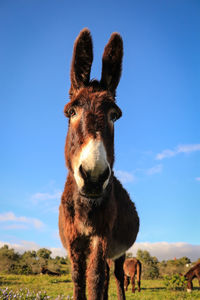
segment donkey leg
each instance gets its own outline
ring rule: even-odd
[[[192,291],[193,287],[193,285],[192,280],[188,280],[187,285],[187,291],[190,292]]]
[[[90,300],[102,300],[104,296],[105,287],[106,271],[106,260],[104,250],[102,243],[96,243],[92,250],[91,248],[91,253],[89,258],[89,262],[87,270],[88,290],[88,295]]]
[[[124,275],[124,285],[126,292],[128,290],[128,286],[130,281],[128,276],[126,275]]]
[[[125,300],[124,282],[124,275],[123,266],[125,259],[125,255],[124,255],[116,259],[114,263],[115,263],[114,273],[116,281],[117,287],[118,300]]]
[[[110,269],[109,265],[110,264],[106,263],[106,269],[105,278],[104,289],[104,293],[103,300],[108,300],[108,293],[109,281],[110,273],[109,275]]]
[[[85,289],[86,291],[86,286],[85,271],[86,265],[84,261],[83,263],[83,258],[80,259],[75,262],[72,262],[72,279],[74,284],[73,297],[74,300],[86,300]]]
[[[132,291],[134,294],[135,292],[135,274],[131,277]]]
[[[197,274],[196,278],[198,279],[199,285],[200,287],[200,274]]]
[[[140,285],[140,283],[141,285],[140,280],[137,281],[138,288],[138,292],[142,291],[141,290]]]
[[[73,248],[70,249],[70,253],[72,268],[72,279],[74,284],[73,295],[73,299],[76,300],[86,300],[86,255],[84,251],[77,251],[77,249]]]

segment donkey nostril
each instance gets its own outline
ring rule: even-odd
[[[83,166],[81,165],[80,164],[79,171],[81,175],[84,180],[88,180],[89,179],[89,175],[87,171],[83,169],[85,168],[81,167]]]
[[[103,184],[109,177],[110,175],[110,171],[109,167],[107,167],[104,172],[100,175],[99,181]]]

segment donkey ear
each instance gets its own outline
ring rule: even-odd
[[[92,40],[90,32],[87,28],[84,28],[79,34],[74,44],[73,56],[71,66],[71,83],[70,94],[71,96],[74,92],[76,90],[87,85],[89,83],[90,79],[90,75],[91,67],[93,59],[93,51]]]
[[[102,60],[102,67],[101,84],[103,87],[111,92],[115,95],[115,91],[118,85],[120,79],[122,67],[123,47],[123,42],[121,36],[117,33],[113,33],[110,38],[109,42],[108,43],[105,47]]]

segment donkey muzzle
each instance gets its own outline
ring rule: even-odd
[[[109,166],[106,167],[104,171],[97,176],[93,176],[91,171],[89,170],[85,170],[83,166],[81,164],[79,168],[79,173],[84,182],[84,183],[80,191],[81,194],[86,197],[91,198],[97,198],[101,196],[102,196],[103,193],[108,184],[110,176],[110,170]]]

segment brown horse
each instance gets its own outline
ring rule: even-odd
[[[118,299],[125,299],[123,265],[126,251],[135,241],[139,227],[139,218],[134,204],[130,199],[128,194],[114,175],[112,170],[114,162],[114,122],[121,117],[121,111],[115,101],[115,92],[120,78],[123,52],[122,40],[119,34],[113,33],[104,51],[103,57],[102,76],[100,81],[90,79],[90,73],[93,57],[92,38],[88,29],[83,29],[75,41],[71,69],[70,102],[65,106],[64,111],[69,120],[65,151],[66,164],[68,169],[68,175],[61,201],[59,212],[59,230],[62,243],[67,250],[72,264],[72,277],[74,285],[73,299],[86,300],[86,277],[87,281],[88,298],[92,300],[108,299],[109,267],[106,259],[113,259],[115,264],[114,272],[117,285]]]
[[[140,292],[141,288],[140,290],[141,277],[142,267],[141,263],[138,259],[134,258],[130,258],[125,260],[123,268],[124,270],[124,284],[126,292],[128,290],[128,286],[131,279],[132,288],[132,292],[135,293],[135,276],[137,273],[137,278],[138,292]]]
[[[197,278],[199,282],[199,287],[200,285],[200,262],[196,264],[183,276],[186,278],[187,282],[187,291],[190,292],[192,291],[193,287],[192,279]]]

